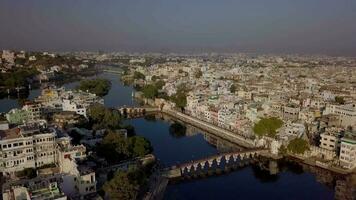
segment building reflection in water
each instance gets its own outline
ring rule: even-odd
[[[255,177],[262,182],[273,182],[278,180],[278,173],[284,172],[288,171],[293,173],[300,174],[307,172],[312,173],[315,177],[317,181],[333,189],[335,194],[334,199],[339,200],[356,200],[356,174],[350,175],[342,175],[317,167],[308,165],[298,162],[291,160],[284,159],[279,161],[265,160],[251,166]],[[158,119],[166,121],[172,124],[178,123],[184,125],[185,137],[189,137],[194,136],[198,134],[203,134],[204,138],[208,143],[216,148],[219,152],[223,152],[236,151],[243,150],[244,148],[197,128],[188,124],[175,120],[170,117],[166,115],[161,114],[157,114],[153,119]],[[152,120],[152,117],[149,118]]]

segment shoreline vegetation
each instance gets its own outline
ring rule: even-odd
[[[80,81],[80,85],[75,88],[82,91],[84,91],[95,94],[98,96],[102,97],[106,95],[107,95],[111,88],[111,83],[109,80],[97,78],[97,79],[84,80]]]
[[[159,96],[165,97],[163,99],[170,101],[176,104],[176,108],[180,110],[179,111],[184,113],[184,108],[186,105],[186,95],[188,91],[189,93],[189,88],[182,86],[182,85],[177,88],[176,94],[171,97],[167,97],[164,95],[159,95],[159,88],[155,87],[155,82],[161,78],[159,77],[151,77],[152,84],[147,85],[141,81],[145,79],[145,75],[140,72],[134,71],[133,75],[127,72],[121,77],[123,82],[134,85],[134,88],[143,93],[143,95],[135,97],[146,102],[143,98],[148,99],[163,98]],[[311,149],[310,145],[307,140],[301,139],[293,139],[288,146],[281,146],[282,152],[279,152],[279,157],[288,155],[299,160],[304,163],[329,170],[334,172],[343,174],[348,173],[355,173],[355,172],[331,165],[330,166],[326,163],[324,163],[316,159],[312,162],[302,156],[307,151]],[[253,131],[256,136],[266,136],[276,138],[277,130],[283,126],[283,120],[276,118],[264,118],[258,123],[253,126]],[[237,88],[230,88],[231,90],[235,90]],[[197,76],[201,75],[198,72]],[[139,84],[137,87],[137,82]]]
[[[126,160],[132,160],[138,158],[142,158],[153,152],[153,148],[149,140],[141,136],[136,135],[134,127],[122,124],[122,120],[123,118],[117,110],[108,108],[100,104],[95,104],[90,106],[88,112],[88,121],[85,123],[78,126],[96,131],[104,129],[106,130],[102,141],[94,148],[94,152],[101,158],[104,158],[110,165],[114,165]],[[108,174],[107,180],[99,192],[104,196],[108,196],[113,199],[133,199],[145,192],[152,169],[156,163],[152,163],[148,165],[142,165],[130,167],[127,171],[119,170],[112,174]],[[126,130],[126,133],[121,132],[122,128]],[[75,140],[80,142],[80,137]],[[74,133],[76,137],[80,135]]]

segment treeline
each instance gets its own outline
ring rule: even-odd
[[[88,123],[85,128],[96,130],[102,129],[106,129],[107,131],[106,135],[101,143],[97,147],[97,153],[108,161],[114,163],[118,162],[122,160],[136,157],[143,156],[152,152],[152,148],[150,142],[144,138],[140,136],[136,136],[133,126],[123,125],[121,122],[122,118],[120,114],[117,110],[110,109],[100,104],[95,104],[90,106],[88,110]],[[127,129],[127,137],[122,134],[117,132],[118,129]]]
[[[37,75],[40,73],[34,68],[32,68],[24,69],[20,68],[12,72],[4,73],[0,73],[0,86],[7,88],[11,88],[25,86],[29,85],[30,79],[32,79]]]
[[[91,93],[95,94],[102,97],[103,96],[105,96],[110,91],[111,87],[111,83],[109,80],[103,79],[92,79],[90,80],[82,80],[79,85],[76,89],[82,90],[83,91],[87,91]]]

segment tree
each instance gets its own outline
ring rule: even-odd
[[[151,79],[153,81],[155,81],[159,79],[159,76],[153,75]]]
[[[0,85],[2,85],[6,87],[7,88],[12,88],[16,87],[25,86],[29,83],[28,80],[29,79],[40,73],[34,68],[30,68],[28,69],[19,69],[11,73],[7,73],[1,74],[0,79]]]
[[[146,155],[152,152],[152,148],[150,142],[146,139],[143,137],[139,136],[136,136],[129,138],[129,144],[132,149],[131,151],[133,157],[141,157]]]
[[[145,75],[140,72],[136,71],[135,70],[133,77],[135,79],[143,79],[141,80],[145,79]]]
[[[336,96],[335,98],[335,102],[337,102],[339,104],[344,104],[345,102],[344,98],[340,96]]]
[[[201,70],[197,70],[199,71],[196,71],[194,75],[196,79],[197,78],[200,78],[203,74]]]
[[[96,129],[107,128],[111,129],[115,129],[120,128],[121,117],[118,111],[106,108],[104,105],[100,104],[94,104],[89,107],[88,111],[88,115],[90,122],[93,126]]]
[[[264,136],[275,137],[276,133],[276,130],[280,128],[283,124],[283,121],[277,118],[273,117],[269,118],[262,118],[259,122],[254,125],[253,130],[256,135],[260,136]]]
[[[162,80],[159,80],[155,82],[155,85],[158,90],[162,89],[163,87],[166,83]]]
[[[186,85],[180,85],[177,90],[177,93],[171,97],[171,100],[177,105],[175,106],[183,110],[185,107],[187,103],[187,94],[189,90],[184,86]]]
[[[231,93],[235,93],[236,91],[236,87],[233,83],[230,87],[230,91]]]
[[[81,81],[79,86],[76,88],[83,91],[87,91],[91,93],[95,94],[99,96],[104,96],[108,93],[111,88],[111,83],[109,80],[103,79],[95,79],[91,80],[85,80]]]
[[[140,182],[134,179],[133,173],[136,173],[132,171],[126,172],[119,170],[112,179],[104,184],[103,188],[105,192],[109,197],[111,199],[129,200],[136,199],[140,188]]]
[[[104,157],[104,158],[110,162],[116,162],[127,157],[126,155],[130,153],[128,151],[127,153],[128,146],[127,148],[127,143],[126,138],[122,135],[118,134],[113,131],[109,131],[107,135],[104,137],[102,141],[98,147],[97,151],[99,155]]]
[[[29,179],[35,178],[37,176],[36,169],[34,168],[27,168],[23,169],[23,170],[16,173],[17,176],[22,177],[27,177]]]
[[[288,151],[289,151],[295,154],[303,154],[305,151],[310,150],[309,143],[305,140],[300,138],[296,138],[292,140],[291,140],[288,145],[287,147]]]
[[[156,96],[157,98],[158,93],[158,89],[155,85],[151,84],[147,85],[145,85],[142,89],[143,95],[145,98],[154,99]]]
[[[106,158],[110,162],[115,162],[124,159],[136,157],[141,157],[146,155],[152,152],[152,148],[151,144],[148,140],[141,136],[136,136],[125,138],[125,136],[117,133],[113,131],[109,131],[107,135],[106,135],[101,143],[98,148],[98,154]]]

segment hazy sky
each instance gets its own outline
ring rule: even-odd
[[[79,50],[134,51],[185,52],[227,51],[231,52],[236,51],[266,53],[313,53],[356,56],[356,0],[0,0],[0,48],[36,50],[74,51]]]

